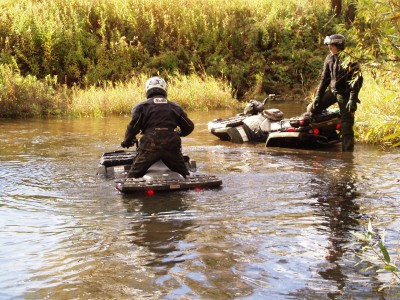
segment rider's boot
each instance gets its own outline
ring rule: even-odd
[[[354,151],[354,136],[352,135],[346,135],[342,136],[342,151],[345,152],[350,152]]]

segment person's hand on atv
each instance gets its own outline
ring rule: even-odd
[[[132,143],[129,143],[125,141],[122,141],[124,142],[120,142],[122,143],[120,144],[122,148],[128,148],[133,145],[130,144]]]
[[[320,101],[320,97],[318,96],[316,96],[312,102],[307,106],[307,110],[305,111],[312,113],[315,111],[318,106]]]
[[[135,138],[134,140],[133,140],[130,142],[129,142],[125,140],[122,142],[121,143],[121,147],[124,148],[128,148],[133,146],[137,141]]]
[[[357,101],[353,100],[355,99],[350,99],[346,105],[347,110],[352,113],[354,113],[357,109]]]

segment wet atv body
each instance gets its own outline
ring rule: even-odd
[[[278,109],[263,109],[267,99],[262,103],[252,99],[246,107],[244,113],[225,119],[215,119],[208,123],[208,128],[209,132],[223,140],[235,143],[256,142],[265,142],[267,147],[311,147],[326,146],[340,143],[341,139],[340,128],[340,124],[341,118],[338,110],[327,110],[319,115],[313,115],[306,113],[300,116],[287,119],[283,118],[283,113]]]
[[[117,151],[103,153],[100,160],[97,173],[102,176],[115,179],[116,189],[123,193],[132,193],[144,191],[163,191],[180,190],[206,188],[218,187],[222,184],[221,180],[215,176],[211,175],[201,174],[197,172],[195,161],[190,160],[189,156],[185,155],[184,156],[190,175],[185,178],[180,174],[170,170],[162,161],[158,161],[150,167],[145,176],[138,178],[127,178],[126,176],[137,154],[137,151],[128,151],[121,150]]]
[[[327,110],[318,115],[312,116],[305,114],[301,116],[283,120],[278,123],[280,128],[268,132],[266,140],[266,147],[281,147],[304,148],[314,148],[334,145],[341,142],[341,134],[340,127],[341,117],[338,111],[332,110]]]
[[[222,140],[227,141],[231,141],[235,140],[233,136],[235,132],[229,129],[234,128],[241,126],[246,122],[262,121],[262,119],[258,120],[258,116],[264,110],[264,106],[269,99],[275,99],[276,95],[271,93],[262,103],[256,100],[250,100],[246,106],[243,113],[240,113],[234,116],[226,118],[218,118],[208,122],[208,131]],[[241,142],[247,142],[246,138]]]

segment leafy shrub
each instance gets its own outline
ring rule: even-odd
[[[296,55],[297,51],[314,53],[322,27],[328,23],[329,11],[324,0],[316,0],[311,4],[296,0],[286,0],[281,3],[271,0],[209,1],[171,0],[85,1],[42,1],[22,0],[17,2],[9,1],[2,5],[3,12],[0,16],[0,41],[1,48],[0,61],[11,64],[11,59],[15,59],[21,74],[43,79],[48,75],[57,76],[59,83],[84,87],[99,84],[103,81],[126,81],[139,74],[168,74],[179,72],[188,75],[193,72],[199,75],[206,73],[217,78],[228,80],[233,89],[232,94],[240,98],[253,88],[257,74],[266,74],[263,87],[280,92],[293,85],[310,86],[314,73],[309,71],[314,66],[309,64],[307,58]]]
[[[23,77],[11,65],[0,65],[0,117],[21,117],[44,116],[59,114],[64,105],[55,101],[55,91],[52,85],[56,79],[47,76],[45,81],[38,81],[35,77],[30,75]]]

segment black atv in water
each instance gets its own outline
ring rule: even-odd
[[[301,116],[285,119],[282,112],[278,109],[264,109],[264,106],[268,100],[273,99],[276,95],[270,95],[262,102],[255,100],[250,100],[246,106],[243,113],[224,119],[215,119],[208,123],[208,131],[222,140],[237,143],[251,142],[266,143],[266,147],[284,147],[309,148],[333,145],[341,142],[340,124],[341,118],[338,110],[327,110],[318,115],[312,115],[309,113],[305,113]]]
[[[217,176],[201,174],[197,173],[196,161],[191,160],[188,155],[183,155],[190,174],[186,179],[180,174],[170,170],[162,161],[158,161],[150,167],[145,176],[138,178],[126,178],[127,174],[137,154],[137,150],[133,151],[118,150],[116,151],[103,153],[98,166],[97,174],[104,177],[114,179],[116,184],[116,189],[123,193],[135,193],[142,192],[152,196],[157,191],[169,191],[207,188],[218,187],[223,183]]]
[[[321,114],[313,115],[306,113],[298,117],[283,120],[279,122],[280,128],[268,132],[266,142],[266,147],[283,147],[306,148],[314,148],[334,145],[341,142],[341,132],[340,127],[341,118],[339,110],[324,110]]]

